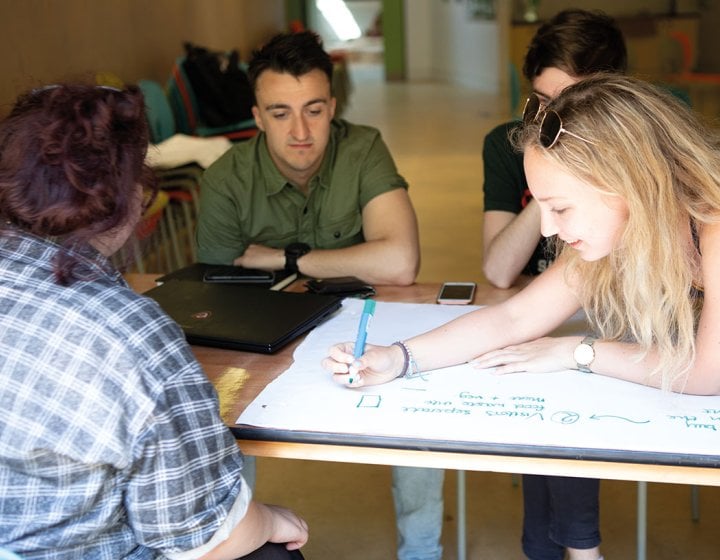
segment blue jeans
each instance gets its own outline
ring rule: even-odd
[[[524,517],[522,543],[524,553],[531,560],[564,560],[566,548],[589,549],[598,546],[601,541],[599,527],[599,480],[593,479],[538,475],[523,475]]]
[[[405,467],[394,466],[392,470],[392,488],[395,506],[398,535],[398,560],[441,560],[443,551],[440,541],[443,517],[443,491],[444,469]]]
[[[443,514],[443,493],[444,469],[402,467],[392,467],[393,478],[392,487],[395,506],[398,535],[398,560],[442,560],[442,549],[440,542]],[[246,455],[244,458],[243,475],[250,488],[254,491],[256,472],[256,457]]]

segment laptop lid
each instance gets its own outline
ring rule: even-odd
[[[252,286],[172,280],[148,291],[144,294],[154,299],[182,328],[189,343],[200,345],[263,353],[273,353],[326,319],[340,307],[342,299],[338,297],[304,293],[273,291]]]

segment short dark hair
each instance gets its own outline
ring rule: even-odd
[[[55,276],[59,283],[66,284],[72,281],[78,260],[76,249],[86,246],[94,237],[127,224],[136,208],[137,184],[155,189],[152,171],[144,164],[149,137],[145,113],[144,99],[139,87],[131,86],[123,90],[93,85],[66,84],[42,87],[20,96],[7,118],[0,123],[0,217],[16,227],[42,237],[58,237],[62,249],[56,257]],[[6,235],[10,230],[0,231]]]
[[[547,68],[555,67],[574,77],[581,77],[600,72],[625,73],[627,67],[627,53],[624,38],[614,19],[600,11],[590,11],[575,9],[563,10],[540,27],[531,41],[527,51],[523,68],[523,74],[530,82]]]
[[[295,77],[300,77],[316,69],[320,70],[327,75],[330,84],[332,84],[333,63],[329,54],[324,50],[321,38],[315,33],[311,31],[301,31],[303,32],[278,34],[259,49],[253,51],[248,68],[248,75],[253,91],[255,91],[259,76],[266,70],[270,70],[280,73],[288,73]]]

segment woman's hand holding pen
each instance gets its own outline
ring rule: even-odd
[[[364,354],[356,359],[354,355],[354,343],[348,342],[332,346],[329,351],[329,356],[323,359],[322,366],[333,374],[333,381],[352,388],[364,386],[377,385],[391,381],[401,374],[404,367],[404,357],[401,349],[397,345],[385,346],[366,345]]]

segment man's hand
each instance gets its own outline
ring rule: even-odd
[[[509,288],[514,284],[532,256],[535,249],[542,238],[540,231],[540,208],[533,198],[528,205],[518,215],[504,211],[485,211],[483,221],[483,272],[490,283],[501,288]]]
[[[234,259],[233,264],[237,266],[242,266],[246,268],[251,268],[271,271],[283,269],[285,266],[285,255],[283,249],[272,248],[256,244],[250,244],[243,255]]]

